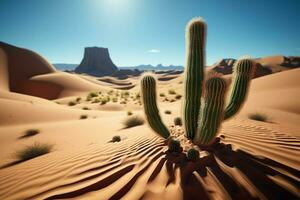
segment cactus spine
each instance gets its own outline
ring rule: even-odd
[[[248,59],[239,59],[235,64],[233,68],[233,80],[231,93],[230,100],[226,107],[225,111],[225,115],[224,118],[227,119],[231,117],[237,113],[239,111],[247,96],[247,92],[250,85],[251,80],[254,74],[255,68],[255,66],[252,60]]]
[[[148,74],[147,74],[142,77],[141,81],[141,85],[142,101],[144,106],[144,110],[148,123],[153,130],[161,136],[166,139],[168,138],[170,134],[168,130],[164,124],[163,123],[159,114],[159,112],[156,101],[156,82],[154,77]]]
[[[213,141],[217,133],[221,123],[223,119],[225,92],[226,92],[226,85],[225,81],[221,78],[217,77],[213,77],[206,81],[205,88],[206,93],[204,99],[199,118],[198,127],[197,132],[194,138],[193,142],[197,144],[206,145]]]
[[[186,55],[187,59],[185,69],[185,96],[183,104],[183,119],[185,131],[187,138],[193,139],[196,133],[197,128],[198,114],[201,106],[202,84],[204,77],[205,55],[206,29],[206,25],[204,21],[200,18],[196,18],[191,20],[187,27],[186,34],[186,49],[187,53]]]

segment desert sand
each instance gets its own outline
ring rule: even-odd
[[[159,137],[146,124],[125,129],[123,123],[129,110],[135,115],[143,116],[142,107],[135,96],[139,91],[139,77],[133,77],[123,80],[111,77],[98,78],[86,75],[78,75],[58,71],[42,57],[31,51],[20,49],[13,51],[10,46],[1,43],[0,56],[0,199],[151,199],[300,199],[300,103],[300,67],[254,79],[251,86],[248,99],[239,115],[222,124],[217,149],[200,151],[200,159],[195,162],[188,162],[184,154],[175,156],[168,153],[164,140]],[[158,93],[165,93],[165,98],[158,95],[159,107],[163,120],[175,136],[181,139],[185,152],[190,144],[184,139],[182,127],[174,126],[173,119],[181,115],[181,100],[175,98],[176,95],[168,94],[168,90],[173,89],[178,94],[183,95],[183,74],[157,74],[158,82]],[[20,163],[13,155],[16,151],[35,142],[53,144],[52,152]],[[111,101],[103,105],[96,101],[97,97],[93,97],[87,102],[87,96],[91,91],[104,96],[125,92],[130,93],[125,105],[119,97],[115,103]],[[248,118],[249,113],[262,113],[269,117],[267,122],[256,121]],[[27,129],[39,129],[39,134],[26,138],[22,136]],[[122,137],[120,142],[109,142],[114,135]],[[88,119],[80,119],[81,115],[86,115]],[[264,61],[269,63],[273,60],[269,58]],[[164,114],[167,109],[172,114]],[[70,107],[71,101],[76,103]]]

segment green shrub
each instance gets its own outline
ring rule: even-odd
[[[175,117],[174,120],[174,125],[181,126],[182,126],[182,119],[179,117]]]
[[[170,89],[169,88],[168,93],[172,95],[176,94],[176,91],[174,89]]]
[[[72,101],[71,100],[68,104],[69,106],[73,106],[77,104],[76,103]]]
[[[82,115],[81,114],[80,119],[87,119],[89,117],[86,115]]]
[[[76,100],[76,102],[80,102],[82,98],[81,97],[77,97]]]
[[[94,97],[97,97],[98,95],[99,94],[95,92],[91,92],[87,95],[92,98]]]
[[[36,157],[46,154],[50,152],[53,146],[53,145],[48,144],[34,143],[33,145],[27,146],[20,150],[15,153],[15,157],[19,160],[17,161],[24,161],[35,158]]]
[[[124,128],[128,128],[141,125],[144,124],[144,120],[141,116],[135,115],[133,115],[128,117],[123,121],[123,125],[126,127]]]
[[[160,97],[165,97],[165,94],[164,93],[160,93]]]
[[[166,110],[165,113],[166,114],[171,114],[171,111],[170,110]]]
[[[268,117],[267,115],[259,113],[252,113],[248,115],[249,118],[253,120],[265,122],[267,122],[269,118]]]
[[[114,135],[111,141],[112,142],[120,142],[121,141],[121,137],[117,135],[115,137]]]
[[[178,94],[174,97],[179,100],[180,98],[181,100],[182,95]]]
[[[41,132],[37,129],[28,129],[28,131],[27,129],[22,137],[21,135],[21,138],[25,138],[33,136],[40,133]]]

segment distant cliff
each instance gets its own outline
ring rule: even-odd
[[[78,67],[76,67],[75,72],[78,73],[84,73],[95,76],[101,76],[110,75],[112,74],[118,70],[117,66],[113,63],[111,59],[107,48],[95,47],[86,47],[85,50],[83,59]]]

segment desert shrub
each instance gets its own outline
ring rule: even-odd
[[[135,98],[137,100],[141,99],[140,98],[140,93],[136,93]]]
[[[84,110],[90,110],[90,108],[86,107],[81,108]]]
[[[81,114],[80,119],[87,119],[89,117],[86,115],[82,115]]]
[[[144,124],[144,120],[141,116],[135,115],[133,115],[128,117],[123,121],[123,125],[126,127],[124,128],[128,128],[141,125]]]
[[[160,97],[165,97],[165,94],[164,93],[160,93]]]
[[[92,99],[89,95],[86,99],[86,101],[91,101]]]
[[[81,97],[77,97],[76,99],[76,103],[77,102],[81,101]]]
[[[111,95],[115,92],[112,90],[111,90],[106,94]]]
[[[170,89],[169,88],[168,93],[172,95],[176,94],[176,91],[174,89]]]
[[[167,114],[171,114],[171,111],[169,110],[165,110],[165,112],[163,113]]]
[[[170,102],[175,102],[175,99],[171,99]]]
[[[46,154],[50,152],[53,146],[54,145],[49,144],[35,143],[34,144],[27,146],[22,149],[21,149],[15,153],[15,157],[19,160],[17,161],[25,161],[42,155]]]
[[[107,101],[106,99],[102,99],[100,103],[100,105],[104,105],[108,102]]]
[[[117,102],[118,100],[118,98],[117,97],[113,97],[112,100],[112,102]]]
[[[269,121],[268,120],[268,116],[264,114],[258,113],[252,113],[248,115],[249,118],[253,120],[265,122]]]
[[[133,114],[132,111],[127,111],[127,115],[129,116]]]
[[[175,117],[174,120],[174,125],[181,126],[182,126],[182,119],[179,117]]]
[[[121,137],[117,135],[115,137],[114,135],[111,141],[112,142],[120,142],[121,141]]]
[[[24,135],[20,137],[23,138],[24,138],[33,136],[40,133],[41,132],[37,129],[30,129],[26,130],[24,134],[22,134]]]
[[[76,103],[72,101],[71,100],[68,104],[69,106],[73,106],[77,104]]]
[[[99,94],[95,92],[91,92],[87,95],[90,97],[97,97],[98,95]]]
[[[174,97],[179,100],[180,98],[181,100],[182,95],[178,94]]]
[[[100,99],[95,99],[91,102],[94,103],[98,103],[102,100]]]

